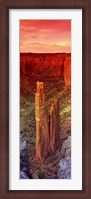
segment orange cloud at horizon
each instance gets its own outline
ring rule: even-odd
[[[20,20],[20,52],[24,52],[41,53],[47,53],[64,52],[71,52],[71,20]]]

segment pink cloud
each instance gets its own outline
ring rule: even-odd
[[[67,52],[72,50],[70,48],[71,44],[71,21],[69,20],[21,20],[20,23],[20,51],[23,52],[58,52],[62,51]],[[63,45],[64,40],[66,45]]]

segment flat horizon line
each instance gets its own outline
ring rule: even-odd
[[[23,53],[28,54],[26,53],[30,54],[28,53],[33,54],[71,54],[71,52],[51,52],[53,53],[49,52],[20,52],[20,54]]]

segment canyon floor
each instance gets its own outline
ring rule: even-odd
[[[36,80],[34,80],[30,79],[30,86],[29,84],[30,91],[31,92],[26,95],[20,97],[24,100],[21,100],[20,111],[20,133],[24,140],[28,142],[29,155],[30,167],[30,171],[34,179],[41,178],[50,179],[54,179],[58,178],[57,174],[58,172],[59,164],[60,158],[61,160],[60,153],[62,144],[67,137],[72,134],[71,133],[71,88],[65,88],[63,79],[47,78],[42,78],[44,79],[40,81],[44,81],[45,86],[46,102],[47,110],[49,111],[50,98],[51,99],[55,99],[59,98],[59,102],[60,126],[60,148],[54,153],[56,154],[49,154],[51,155],[47,158],[40,161],[36,160],[36,150],[35,146],[36,142],[36,131],[35,112],[35,99],[36,84]]]

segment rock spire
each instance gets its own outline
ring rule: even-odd
[[[35,95],[35,104],[36,122],[36,158],[42,160],[42,159],[47,157],[50,152],[54,154],[60,145],[60,127],[59,110],[59,100],[51,100],[50,103],[49,120],[49,124],[48,121],[48,116],[46,106],[45,96],[44,87],[44,83],[38,81],[37,83],[37,87]]]
[[[46,106],[45,99],[44,84],[45,83],[37,81],[39,82],[37,82],[37,87],[35,95],[35,104],[36,120],[36,158],[40,159],[44,158],[48,155],[49,149],[49,131],[48,120]]]
[[[59,101],[57,100],[50,100],[50,146],[52,153],[55,153],[56,149],[60,146],[60,128],[59,113]]]

